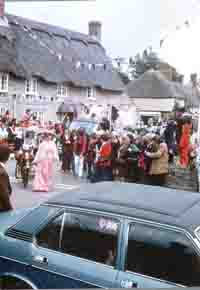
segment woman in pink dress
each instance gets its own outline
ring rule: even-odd
[[[42,192],[48,192],[52,190],[53,190],[53,184],[54,186],[53,178],[54,170],[53,170],[55,162],[59,161],[58,153],[55,142],[52,139],[53,135],[48,131],[44,133],[44,139],[39,146],[39,148],[37,152],[34,160],[33,163],[36,164],[35,175],[35,177],[33,183],[33,191]]]

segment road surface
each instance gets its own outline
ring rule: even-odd
[[[15,209],[16,208],[26,208],[30,207],[35,206],[57,194],[61,193],[66,192],[66,194],[71,190],[79,187],[81,184],[86,182],[85,180],[81,180],[81,181],[75,178],[70,174],[64,174],[60,172],[59,168],[56,169],[55,184],[55,189],[53,192],[45,193],[33,192],[32,189],[32,184],[31,180],[30,183],[26,189],[24,189],[21,180],[19,179],[16,180],[15,175],[15,164],[16,164],[15,160],[10,160],[7,165],[7,170],[9,174],[12,186],[13,192],[12,191],[11,201]]]

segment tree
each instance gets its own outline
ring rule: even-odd
[[[131,73],[133,78],[137,78],[143,74],[150,69],[152,69],[157,70],[161,61],[157,55],[156,53],[151,50],[149,52],[146,50],[145,49],[141,57],[140,53],[139,55],[138,53],[133,60],[132,56],[130,59],[129,57],[129,70]]]
[[[129,58],[129,70],[133,78],[137,78],[144,74],[147,71],[151,69],[156,70],[161,70],[162,73],[162,71],[161,66],[162,68],[163,64],[170,67],[168,68],[172,70],[172,77],[171,81],[182,83],[183,83],[184,75],[180,74],[173,68],[169,65],[161,60],[156,53],[152,51],[152,49],[148,50],[144,50],[141,57],[140,53],[136,55],[134,59],[133,58]]]
[[[126,72],[118,71],[119,76],[122,81],[124,85],[126,85],[130,82],[130,78],[129,78],[128,74],[124,73]]]
[[[177,73],[179,72],[174,71],[172,78],[172,81],[181,83],[182,84],[183,84],[184,76],[184,75]]]
[[[119,115],[119,110],[114,106],[112,106],[111,116],[112,122],[114,122],[118,119]]]

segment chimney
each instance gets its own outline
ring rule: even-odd
[[[102,26],[101,22],[97,21],[93,21],[89,22],[89,36],[90,36],[96,40],[100,42],[101,42]],[[4,1],[2,0],[0,0],[0,1]]]
[[[3,18],[4,18],[5,6],[5,0],[0,0],[0,19]]]

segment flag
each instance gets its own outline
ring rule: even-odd
[[[189,21],[187,19],[184,24],[189,28],[190,26]]]
[[[164,42],[164,39],[161,39],[160,42],[160,48],[161,48]]]

